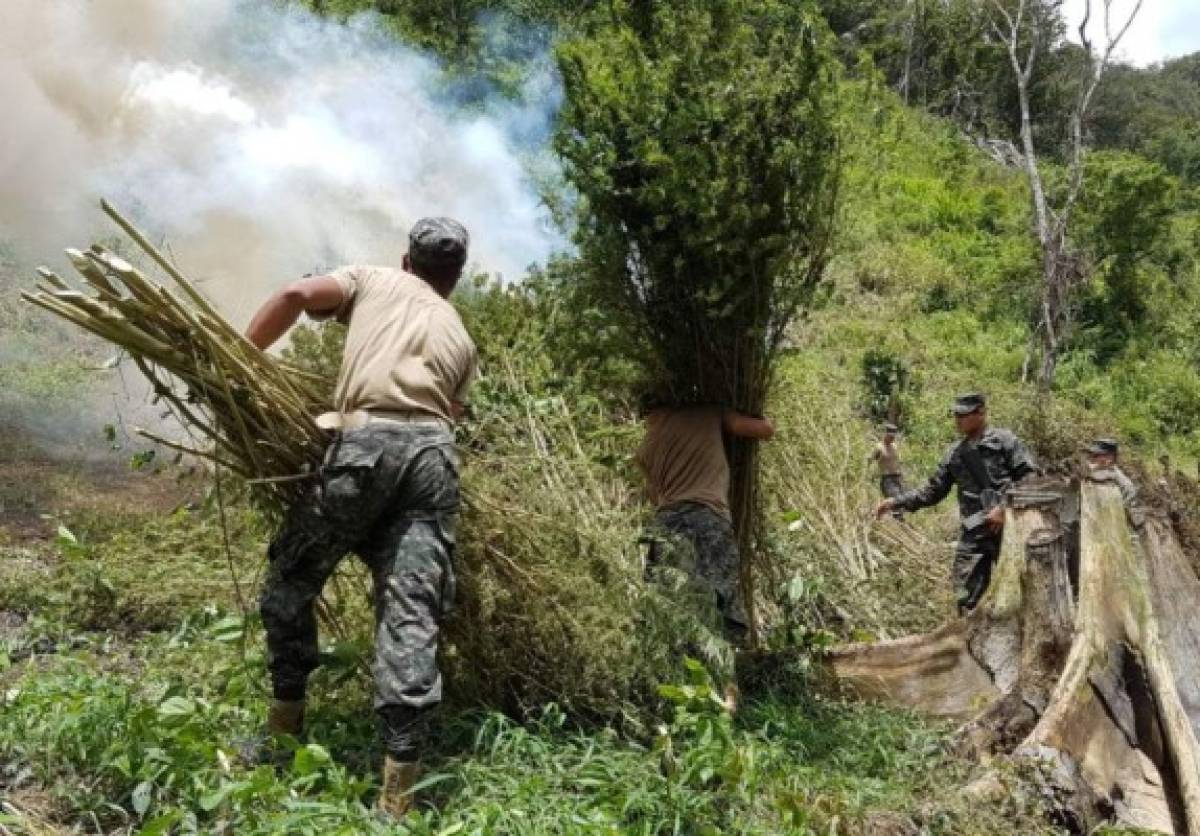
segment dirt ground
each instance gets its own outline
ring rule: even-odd
[[[55,460],[33,449],[22,451],[0,450],[0,543],[33,547],[54,537],[59,524],[79,514],[129,513],[166,513],[202,498],[203,476],[198,467],[173,466],[135,470],[121,460]]]
[[[60,525],[70,529],[74,521],[86,517],[168,514],[179,507],[203,500],[204,474],[198,467],[178,466],[156,467],[137,470],[118,457],[64,458],[55,459],[31,445],[23,444],[14,433],[0,433],[8,442],[0,446],[0,588],[10,588],[39,581],[52,572],[59,557],[55,542]],[[15,644],[25,631],[28,617],[21,613],[0,608],[0,642]],[[50,648],[27,648],[34,656]]]

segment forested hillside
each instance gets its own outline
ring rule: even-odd
[[[879,326],[869,344],[831,332],[830,341],[884,352],[900,364],[928,367],[921,354],[936,345],[975,342],[991,350],[960,365],[938,354],[936,378],[961,371],[988,389],[1022,382],[1023,348],[1038,286],[1026,186],[1013,156],[997,150],[997,143],[1019,144],[1015,87],[1003,48],[986,37],[991,20],[976,2],[896,3],[820,3],[845,71],[847,177],[831,294],[811,333],[826,333],[826,316]],[[1194,351],[1198,272],[1197,160],[1200,156],[1200,58],[1193,55],[1143,69],[1117,64],[1104,76],[1088,126],[1090,153],[1076,241],[1087,262],[1088,280],[1079,300],[1078,337],[1071,350],[1060,393],[1149,454],[1172,453],[1193,459],[1200,450],[1191,432],[1200,403]],[[399,33],[445,57],[454,71],[510,86],[530,60],[581,20],[574,12],[550,2],[463,2],[442,16],[413,3],[313,2],[319,12],[343,16],[373,8]],[[1061,20],[1039,34],[1053,48],[1036,67],[1033,125],[1044,146],[1051,183],[1063,154],[1071,91],[1067,75],[1080,57]],[[885,324],[939,323],[933,339]]]
[[[885,419],[901,424],[907,482],[929,475],[954,436],[947,407],[961,391],[986,391],[994,422],[1019,432],[1048,470],[1070,472],[1084,442],[1105,434],[1119,438],[1138,480],[1191,531],[1200,442],[1200,53],[1147,68],[1108,67],[1086,124],[1087,155],[1068,243],[1080,274],[1053,388],[1037,385],[1042,276],[1011,65],[978,1],[763,3],[780,20],[813,33],[809,52],[778,35],[761,54],[812,62],[803,107],[829,101],[827,146],[798,124],[791,170],[811,175],[816,146],[832,194],[829,236],[779,346],[763,409],[778,431],[761,449],[754,559],[762,651],[738,663],[746,704],[731,716],[715,687],[734,667],[731,651],[711,625],[692,617],[684,584],[654,591],[643,582],[640,530],[649,513],[633,461],[653,342],[614,300],[612,241],[587,178],[604,183],[605,147],[587,145],[584,127],[658,111],[664,143],[636,148],[640,163],[670,169],[670,130],[715,117],[693,102],[653,97],[668,76],[645,78],[646,99],[621,112],[622,76],[605,60],[673,17],[647,3],[562,3],[555,0],[303,0],[322,19],[375,27],[438,62],[434,91],[465,115],[533,97],[567,98],[552,138],[531,130],[521,158],[562,232],[563,250],[516,281],[479,274],[454,299],[479,347],[481,374],[459,434],[466,506],[458,539],[459,600],[443,652],[448,695],[418,808],[397,828],[372,813],[378,752],[369,705],[370,618],[361,574],[345,571],[328,597],[309,733],[278,764],[258,764],[252,754],[268,696],[261,626],[253,606],[273,522],[230,474],[127,446],[114,467],[83,464],[26,446],[31,400],[65,415],[107,353],[7,299],[2,371],[13,444],[0,444],[0,468],[14,476],[0,491],[0,833],[632,833],[1047,834],[1072,832],[1039,767],[1004,763],[989,774],[1002,792],[975,793],[980,767],[956,747],[953,726],[846,698],[821,677],[820,654],[837,642],[892,638],[935,628],[954,610],[948,572],[958,515],[950,505],[902,520],[871,520],[878,489],[868,456]],[[1082,58],[1059,23],[1038,30],[1046,50],[1032,83],[1033,127],[1050,196],[1070,189],[1072,80]],[[330,325],[300,330],[285,354],[307,370],[333,375],[343,334]],[[708,32],[644,38],[658,69],[722,36],[719,14]],[[704,219],[727,182],[658,197]],[[799,114],[801,93],[748,70],[737,81],[761,85]],[[732,133],[780,122],[746,108]],[[713,128],[712,146],[758,148]],[[83,446],[116,446],[82,421]],[[688,270],[721,263],[724,253],[698,251]]]

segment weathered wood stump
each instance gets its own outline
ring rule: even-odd
[[[828,667],[835,680],[857,696],[903,705],[932,715],[965,720],[959,735],[961,750],[985,762],[997,756],[1035,759],[1045,764],[1053,796],[1061,801],[1058,819],[1079,833],[1107,820],[1170,834],[1200,835],[1200,585],[1167,520],[1150,514],[1134,534],[1115,484],[1092,479],[1081,484],[1047,480],[1023,485],[1011,494],[1002,549],[988,593],[974,612],[928,634],[879,643],[842,646],[828,656]]]

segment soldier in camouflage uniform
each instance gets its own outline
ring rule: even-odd
[[[332,431],[331,442],[308,493],[292,507],[269,549],[270,565],[260,602],[274,694],[267,725],[272,735],[301,734],[308,676],[318,666],[318,639],[314,603],[328,578],[347,553],[356,553],[373,572],[375,608],[374,703],[381,725],[386,752],[379,806],[386,813],[400,818],[408,807],[428,711],[442,700],[442,682],[436,659],[440,625],[454,602],[454,526],[459,504],[458,469],[450,423],[462,414],[466,392],[476,369],[476,351],[455,310],[447,301],[466,262],[468,234],[456,221],[440,218],[420,220],[413,228],[402,269],[356,266],[296,282],[273,296],[254,317],[246,336],[261,349],[273,344],[304,312],[317,319],[335,316],[349,326],[335,398],[338,411],[321,416],[317,424]]]
[[[1119,443],[1113,438],[1099,438],[1086,448],[1087,461],[1091,479],[1102,482],[1111,482],[1118,487],[1127,512],[1127,516],[1134,530],[1135,540],[1146,519],[1146,510],[1140,500],[1138,487],[1121,468],[1118,463],[1119,455]]]
[[[1127,507],[1135,506],[1138,496],[1138,489],[1136,485],[1118,465],[1119,443],[1111,438],[1099,438],[1086,448],[1089,468],[1095,476],[1106,478],[1116,484]]]
[[[1036,470],[1035,462],[1024,445],[1010,430],[988,427],[985,398],[978,393],[957,397],[952,408],[958,432],[963,436],[962,440],[949,448],[934,474],[923,487],[883,500],[876,509],[877,516],[897,510],[914,511],[935,505],[947,496],[952,487],[957,487],[961,527],[954,560],[953,576],[960,615],[973,610],[988,587],[993,566],[999,554],[1004,522],[1003,496],[1011,486]]]
[[[663,541],[676,539],[689,546],[686,569],[695,585],[711,597],[723,620],[725,637],[735,644],[741,644],[748,624],[738,587],[739,553],[728,504],[729,472],[724,443],[725,435],[762,440],[769,439],[775,431],[769,421],[717,406],[698,406],[682,408],[654,407],[647,412],[645,437],[637,453],[637,463],[645,475],[649,496],[656,509],[654,530],[649,533],[652,546],[648,569],[653,575]]]

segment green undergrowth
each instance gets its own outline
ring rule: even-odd
[[[99,832],[378,833],[873,833],[880,822],[901,823],[928,833],[969,834],[1040,831],[1036,803],[1017,789],[1004,807],[982,809],[966,804],[953,789],[969,777],[969,766],[946,753],[946,729],[905,714],[793,693],[766,695],[729,719],[701,665],[693,665],[686,683],[662,689],[672,708],[657,731],[643,738],[625,738],[610,730],[581,730],[552,704],[523,726],[496,713],[469,712],[441,717],[427,760],[422,802],[401,828],[387,828],[372,814],[378,757],[370,708],[361,692],[324,683],[311,712],[307,739],[276,752],[268,765],[250,759],[263,721],[262,657],[243,641],[241,619],[212,613],[106,653],[87,647],[45,658],[6,688],[0,713],[0,787],[41,786],[53,799],[57,826],[80,825]]]
[[[990,394],[995,419],[1025,433],[1046,459],[1078,454],[1072,445],[1100,431],[1117,436],[1131,453],[1154,458],[1166,452],[1190,467],[1200,453],[1195,417],[1200,406],[1200,377],[1195,360],[1195,307],[1200,296],[1200,265],[1195,246],[1200,226],[1194,195],[1150,164],[1132,157],[1098,153],[1090,164],[1076,244],[1095,254],[1091,274],[1080,291],[1080,317],[1070,347],[1062,357],[1053,396],[1036,391],[1036,358],[1029,356],[1029,323],[1040,283],[1036,251],[1029,234],[1029,197],[1020,170],[1000,166],[977,150],[951,124],[904,109],[885,95],[868,94],[862,103],[848,99],[847,138],[849,150],[839,251],[830,268],[827,299],[794,334],[802,374],[816,369],[860,386],[854,417],[877,422],[888,412],[904,426],[912,460],[925,472],[953,434],[945,409],[954,392],[976,389]],[[1157,219],[1133,229],[1122,219],[1143,214]],[[898,369],[898,377],[867,375],[868,367]],[[797,373],[794,366],[783,370],[784,379]]]
[[[223,515],[216,506],[189,510],[185,508],[161,515],[148,513],[82,512],[55,524],[56,534],[48,546],[43,546],[40,569],[0,586],[0,609],[60,622],[75,629],[127,632],[168,629],[206,607],[220,606],[232,609],[252,603],[264,551],[264,529],[262,521],[243,505],[234,505]],[[29,552],[28,547],[0,546],[0,561],[18,560]]]
[[[637,663],[670,672],[653,710],[634,723],[588,721],[586,706],[521,704],[522,723],[491,710],[464,708],[462,699],[446,705],[436,724],[420,806],[401,828],[386,828],[372,813],[380,754],[369,693],[358,671],[367,646],[328,639],[313,684],[307,737],[263,766],[254,760],[268,700],[261,634],[257,619],[242,620],[230,589],[214,594],[204,580],[229,580],[219,516],[211,505],[167,515],[74,516],[52,545],[56,555],[4,591],[2,609],[29,617],[19,637],[0,640],[0,792],[34,791],[50,799],[27,830],[77,827],[92,832],[383,833],[906,833],[979,834],[1001,832],[1014,820],[1024,833],[1040,833],[1038,805],[1021,776],[1011,775],[1013,797],[1001,807],[971,808],[956,791],[972,778],[972,766],[947,753],[948,728],[897,712],[825,698],[805,684],[804,665],[762,681],[734,722],[720,709],[705,667],[675,659]],[[246,566],[262,565],[260,523],[227,508],[232,547]],[[612,659],[574,674],[597,677],[608,663],[628,671],[630,645],[614,645]],[[551,646],[574,648],[576,664],[589,664],[586,635]],[[539,659],[536,648],[499,659]],[[451,678],[463,675],[451,657]],[[491,615],[502,625],[516,615]]]

